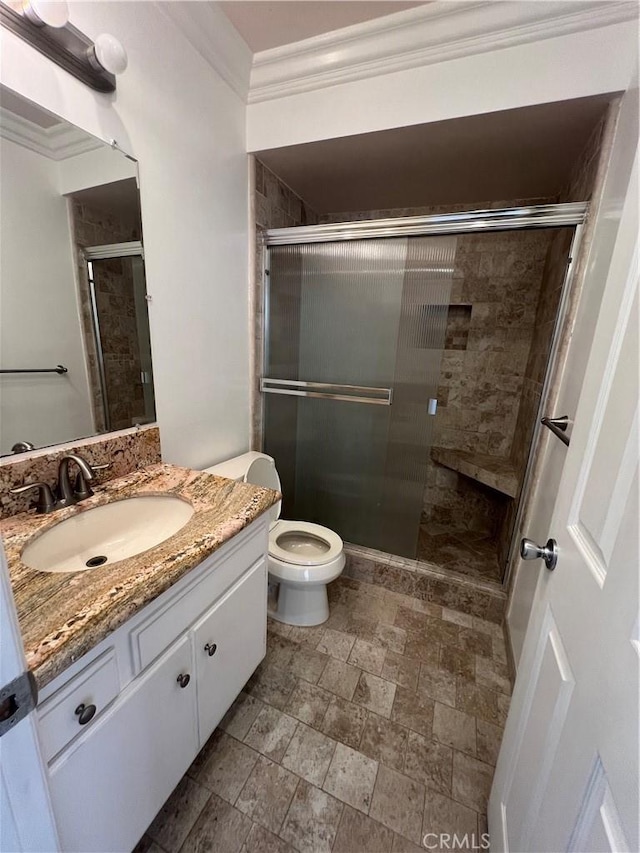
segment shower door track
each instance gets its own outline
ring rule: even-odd
[[[264,242],[266,246],[287,245],[403,236],[438,235],[523,229],[577,226],[584,222],[588,206],[588,202],[580,202],[486,210],[475,210],[446,214],[358,221],[309,226],[269,229],[265,231]]]

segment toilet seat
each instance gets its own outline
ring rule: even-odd
[[[269,555],[280,563],[303,567],[322,566],[332,562],[341,555],[343,548],[343,543],[340,537],[333,531],[321,525],[302,521],[289,521],[279,520],[271,525],[269,536]]]

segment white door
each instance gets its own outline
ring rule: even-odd
[[[36,728],[35,714],[33,710],[0,737],[0,852],[7,853],[58,851],[59,845],[49,795],[46,768],[41,754]],[[11,589],[5,554],[0,541],[0,691],[27,669]],[[3,706],[5,717],[16,704],[15,699],[12,704]]]
[[[638,716],[640,633],[638,614],[638,169],[637,150],[610,266],[605,287],[549,531],[558,542],[559,558],[554,572],[543,569],[527,634],[489,805],[489,823],[492,851],[553,853],[557,851],[640,851],[638,769]],[[537,572],[538,561],[527,565]]]

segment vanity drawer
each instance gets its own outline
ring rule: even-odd
[[[91,726],[92,722],[98,719],[101,713],[117,696],[120,688],[117,666],[114,649],[109,649],[58,690],[38,708],[39,728],[45,758],[48,762],[72,740]],[[84,723],[80,723],[80,715],[75,712],[81,704],[85,706],[87,717],[92,713],[89,706],[93,705],[96,709],[91,719]]]
[[[234,550],[213,556],[209,569],[202,574],[177,597],[172,597],[130,633],[134,673],[138,674],[157,658],[177,638],[189,629],[191,625],[253,565],[264,556],[267,549],[267,535],[262,529],[254,533],[244,542],[237,545]]]

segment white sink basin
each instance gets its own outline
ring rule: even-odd
[[[21,556],[22,562],[33,569],[50,572],[76,572],[110,564],[131,557],[154,547],[169,538],[182,528],[194,514],[194,508],[187,502],[173,495],[159,496],[146,495],[124,499],[85,510],[49,528],[25,547]]]

